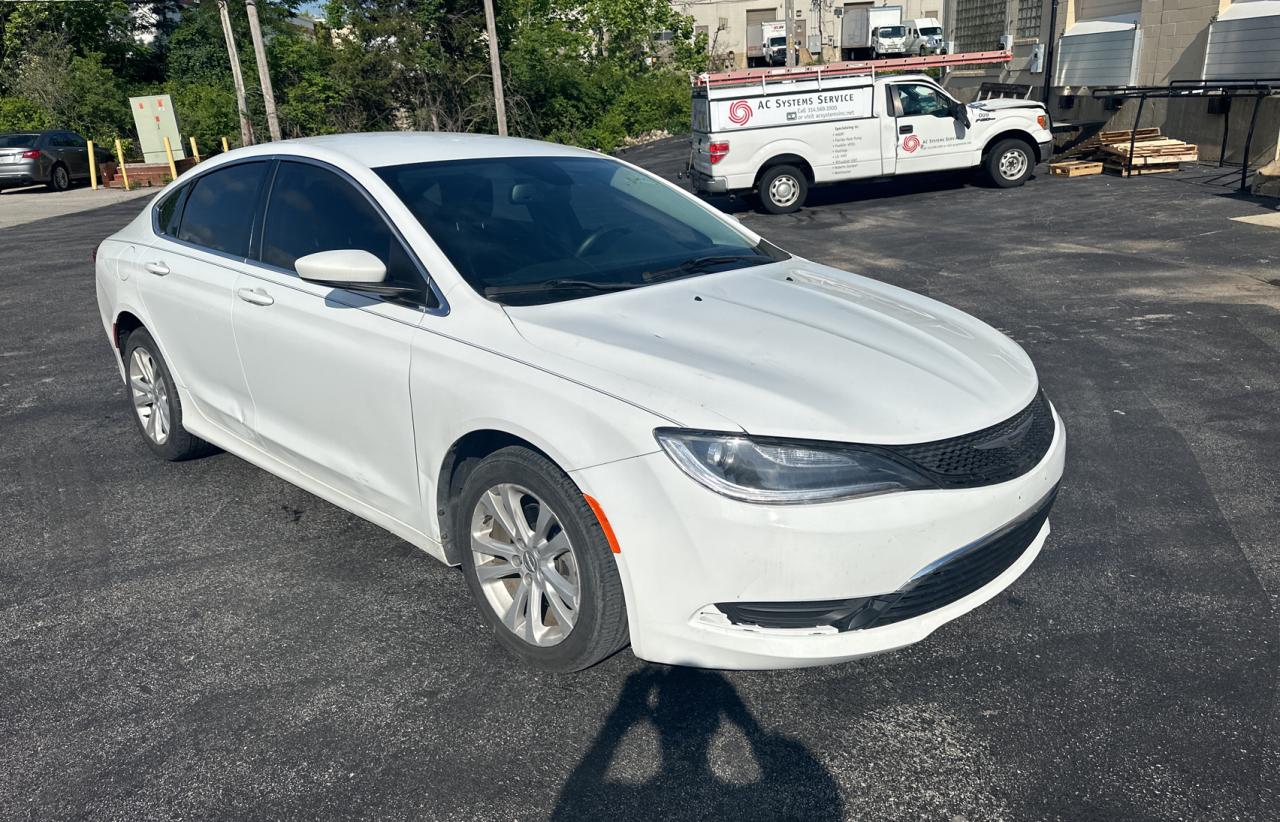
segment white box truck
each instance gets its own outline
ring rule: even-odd
[[[906,31],[902,23],[903,10],[901,6],[884,6],[859,5],[844,7],[841,19],[841,47],[843,60],[871,59],[902,55],[906,53]]]
[[[1031,175],[1036,164],[1051,157],[1052,143],[1048,114],[1041,102],[995,98],[966,105],[955,100],[931,77],[910,74],[878,76],[864,68],[837,66],[745,71],[700,75],[693,88],[690,177],[696,190],[705,193],[758,193],[763,208],[770,213],[789,213],[802,207],[811,186],[842,181],[892,177],[908,174],[980,167],[998,188],[1021,186]]]
[[[779,66],[786,65],[787,34],[785,21],[770,21],[761,23],[761,33],[762,55],[766,65]]]
[[[907,36],[906,50],[908,54],[913,54],[921,56],[932,54],[945,54],[946,50],[943,29],[939,21],[935,18],[918,18],[909,20],[905,23]]]

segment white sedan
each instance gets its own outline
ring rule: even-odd
[[[481,136],[400,133],[320,137],[239,149],[202,163],[162,191],[134,221],[102,243],[96,257],[96,294],[139,429],[156,455],[176,461],[224,449],[388,530],[463,571],[480,611],[503,645],[534,666],[561,671],[584,669],[628,644],[647,661],[725,668],[774,668],[847,660],[911,644],[1009,586],[1041,551],[1064,461],[1065,433],[1026,354],[1010,339],[970,316],[921,296],[788,254],[674,185],[616,159],[548,143]]]

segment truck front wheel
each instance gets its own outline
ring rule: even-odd
[[[781,214],[794,212],[802,206],[807,196],[807,179],[802,171],[791,165],[779,165],[768,168],[761,177],[759,184],[759,194],[763,208],[769,213]]]
[[[1016,139],[1005,139],[996,144],[987,155],[985,161],[985,170],[987,175],[996,186],[1006,188],[1022,186],[1030,176],[1035,166],[1035,156],[1032,148],[1026,142]]]

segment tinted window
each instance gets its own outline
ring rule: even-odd
[[[190,190],[190,186],[185,186],[166,195],[156,207],[156,224],[161,234],[176,236],[178,225],[178,220],[181,214],[180,204],[186,193]]]
[[[22,148],[34,146],[39,138],[39,134],[27,134],[12,134],[0,135],[0,148]]]
[[[263,237],[261,258],[263,262],[292,271],[297,258],[322,251],[356,249],[370,252],[387,266],[387,282],[401,285],[422,285],[422,279],[403,247],[382,216],[354,186],[336,173],[311,164],[282,162],[277,169],[267,207]]]
[[[204,174],[191,184],[192,188],[182,212],[180,227],[177,234],[178,239],[238,257],[248,256],[250,234],[266,163],[255,162],[236,165]]]
[[[504,303],[527,304],[584,297],[601,291],[642,286],[665,279],[768,263],[787,256],[764,243],[757,244],[697,202],[645,174],[609,159],[581,157],[513,157],[421,163],[377,169],[472,287],[485,296]]]

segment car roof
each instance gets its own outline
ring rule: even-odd
[[[413,163],[497,157],[533,156],[600,157],[596,152],[542,141],[490,135],[442,132],[378,132],[318,136],[260,144],[249,149],[236,152],[239,157],[254,154],[293,154],[317,157],[336,154],[357,165],[373,168]]]

